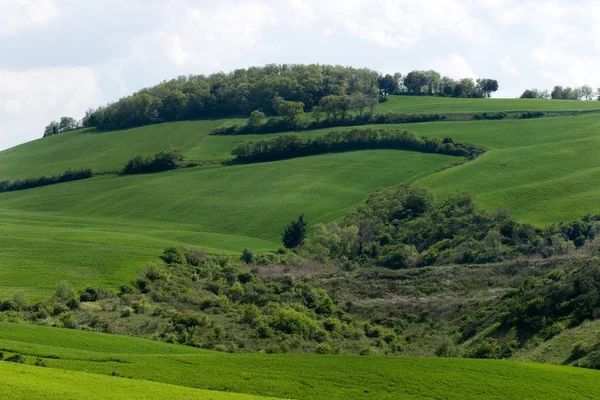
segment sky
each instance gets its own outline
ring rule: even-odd
[[[525,88],[551,89],[555,85],[600,87],[600,2],[593,0],[544,1],[540,0],[220,0],[0,0],[0,150],[41,137],[45,125],[66,115],[80,119],[86,111],[165,80],[188,74],[206,74],[271,63],[317,63],[367,67],[384,73],[405,72],[418,69],[434,69],[453,78],[470,77],[495,78],[501,86],[495,97],[518,97]]]

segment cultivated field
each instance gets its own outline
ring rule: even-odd
[[[110,335],[53,328],[0,323],[0,346],[6,355],[23,354],[27,365],[40,358],[48,368],[0,364],[0,370],[9,383],[0,390],[11,390],[18,396],[46,393],[53,398],[73,398],[87,394],[81,391],[103,385],[104,392],[126,395],[130,393],[148,394],[147,398],[158,398],[162,395],[186,398],[248,399],[235,393],[284,398],[321,399],[359,399],[366,398],[389,399],[505,399],[592,398],[600,388],[599,371],[521,362],[432,358],[296,355],[227,354]],[[206,393],[189,390],[182,386],[219,391]],[[82,385],[76,387],[66,379],[75,377]],[[166,383],[180,387],[155,384],[147,381]],[[121,375],[130,379],[111,377],[105,375]],[[88,372],[71,375],[73,370]],[[69,371],[68,375],[59,370]]]

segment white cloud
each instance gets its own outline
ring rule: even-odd
[[[508,75],[516,78],[520,78],[522,76],[518,69],[517,68],[513,63],[512,58],[509,56],[505,56],[501,62],[501,65],[504,72]]]
[[[40,137],[44,126],[50,121],[64,115],[79,117],[84,114],[87,108],[97,105],[102,99],[101,93],[95,74],[91,69],[82,67],[73,68],[55,68],[51,69],[19,71],[9,70],[0,70],[0,104],[4,105],[0,110],[0,149],[27,140]]]
[[[52,0],[3,0],[0,3],[0,36],[13,36],[28,30],[42,28],[48,25],[57,19],[59,15],[59,10]]]
[[[446,59],[437,58],[430,64],[428,68],[433,69],[444,75],[454,78],[477,78],[478,76],[473,70],[468,61],[463,56],[456,54],[452,54]]]

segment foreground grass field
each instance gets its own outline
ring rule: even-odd
[[[320,399],[357,399],[361,398],[392,399],[593,399],[600,387],[600,373],[589,370],[520,362],[437,358],[332,356],[282,354],[278,355],[244,354],[226,354],[130,338],[94,333],[53,328],[0,323],[0,347],[7,354],[19,353],[24,355],[27,365],[40,358],[49,366],[26,386],[37,390],[46,379],[55,379],[61,384],[59,369],[106,375],[117,373],[133,378],[131,384],[116,382],[118,390],[142,389],[146,387],[159,393],[169,387],[139,383],[139,379],[195,388],[285,398]],[[2,365],[0,371],[7,371],[13,382],[16,371],[32,375],[32,367],[6,367]],[[75,374],[75,378],[95,384],[93,375]],[[106,378],[105,384],[112,386],[117,378]],[[214,393],[215,398],[233,399],[242,397],[218,397],[226,394]],[[1,381],[0,391],[8,386]]]
[[[10,363],[1,363],[0,368],[0,373],[2,377],[0,384],[0,397],[4,399],[19,400],[39,399],[56,400],[70,400],[89,399],[100,400],[123,399],[164,399],[168,398],[185,399],[220,400],[253,400],[266,399],[265,397],[201,390],[172,385],[91,374],[75,371],[67,371],[30,366],[26,366]]]
[[[118,286],[133,279],[137,271],[149,261],[155,260],[165,247],[174,244],[204,248],[211,252],[228,251],[238,253],[246,246],[261,251],[280,247],[280,235],[286,223],[304,212],[310,222],[330,221],[343,215],[378,187],[410,183],[436,171],[458,158],[389,150],[334,154],[269,163],[228,167],[199,167],[157,174],[119,177],[105,176],[83,181],[0,194],[1,236],[5,245],[0,253],[0,296],[10,295],[17,289],[25,290],[27,297],[37,299],[51,294],[59,281],[65,280],[79,287],[92,284]]]

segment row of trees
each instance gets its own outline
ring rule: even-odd
[[[90,178],[94,175],[91,169],[82,169],[80,170],[66,170],[62,175],[45,176],[34,178],[29,178],[22,180],[10,181],[8,180],[0,181],[0,192],[5,192],[29,189],[31,188],[66,182],[80,180]]]
[[[490,79],[477,79],[465,78],[456,80],[446,76],[442,77],[440,73],[432,70],[427,71],[413,71],[404,76],[399,73],[391,75],[380,76],[378,82],[381,93],[384,98],[389,94],[425,95],[432,96],[474,98],[489,98],[493,92],[496,92],[499,88],[498,80]]]
[[[65,132],[74,130],[83,127],[82,121],[78,121],[71,117],[63,116],[59,122],[55,121],[51,121],[44,129],[43,137],[50,136]]]
[[[434,95],[460,97],[488,97],[499,88],[497,81],[489,79],[474,80],[469,78],[457,80],[445,77],[434,71],[413,71],[404,76],[399,73],[384,76],[371,69],[324,65],[285,64],[281,65],[270,64],[263,67],[253,67],[246,69],[239,69],[229,73],[222,72],[209,75],[196,75],[182,76],[139,91],[118,101],[87,112],[81,123],[85,127],[96,127],[107,130],[122,129],[168,121],[233,116],[247,116],[252,110],[259,110],[267,115],[274,115],[282,112],[276,99],[283,99],[296,109],[301,102],[304,111],[311,111],[316,105],[323,114],[335,114],[334,110],[347,108],[350,97],[362,111],[373,107],[379,97],[386,98],[389,94]],[[63,131],[59,123],[48,127],[48,133],[53,134]],[[324,103],[320,103],[323,98],[329,99]],[[343,118],[343,112],[336,117]]]
[[[355,129],[345,132],[331,132],[325,135],[313,138],[297,135],[283,135],[267,140],[243,142],[231,152],[239,162],[261,162],[279,160],[325,153],[372,149],[393,149],[436,153],[473,158],[483,153],[485,149],[472,145],[459,143],[455,143],[449,138],[444,139],[419,137],[409,131],[397,131],[377,129]]]
[[[551,92],[547,90],[526,89],[519,98],[540,99],[552,99],[575,100],[593,100],[595,96],[597,100],[600,100],[600,87],[596,92],[590,85],[584,85],[580,87],[570,88],[572,87],[565,87],[558,85],[560,86],[555,86]]]

